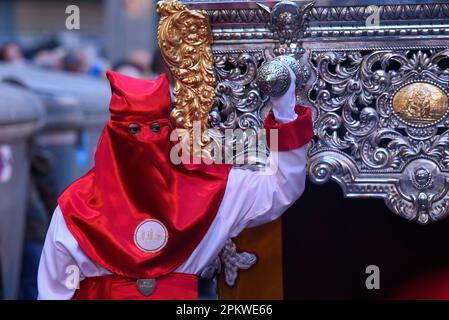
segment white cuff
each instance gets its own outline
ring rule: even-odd
[[[275,109],[273,109],[273,111],[276,121],[281,124],[285,124],[294,121],[298,116],[294,110],[294,109],[288,111],[284,111],[282,112]]]

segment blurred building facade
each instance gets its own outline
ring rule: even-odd
[[[0,43],[7,41],[13,41],[18,43],[26,49],[31,48],[57,37],[65,36],[65,38],[81,38],[87,41],[92,42],[102,48],[109,58],[114,61],[122,58],[134,50],[144,50],[152,53],[156,47],[156,33],[158,21],[158,16],[155,9],[156,0],[23,0],[0,0]],[[80,29],[71,31],[66,28],[66,20],[68,16],[65,9],[70,5],[77,5],[80,10]]]

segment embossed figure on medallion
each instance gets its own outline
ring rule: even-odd
[[[421,167],[417,169],[413,172],[415,173],[411,175],[411,179],[413,183],[413,184],[417,189],[422,190],[431,187],[432,181],[432,174],[427,168]]]
[[[445,48],[423,50],[417,49],[390,49],[374,50],[340,50],[312,51],[311,62],[316,79],[308,93],[315,114],[314,125],[317,133],[315,141],[309,150],[309,178],[316,183],[324,183],[332,179],[339,183],[347,197],[370,197],[381,198],[392,211],[406,219],[424,224],[442,219],[449,215],[448,183],[449,179],[449,106],[447,90],[449,79],[448,70],[449,50]]]
[[[445,92],[436,86],[428,83],[413,83],[402,88],[396,93],[393,99],[393,107],[395,112],[399,118],[406,122],[421,126],[431,124],[436,121],[439,121],[448,112],[448,98]]]

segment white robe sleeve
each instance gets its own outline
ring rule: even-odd
[[[227,187],[232,195],[224,199],[222,206],[228,209],[223,210],[224,218],[233,220],[230,231],[230,236],[235,237],[245,228],[257,226],[275,220],[284,212],[300,197],[304,190],[306,174],[306,145],[296,149],[278,152],[273,149],[267,161],[266,170],[261,172],[255,171],[232,169]],[[295,74],[289,69],[292,79],[289,90],[283,96],[276,98],[271,98],[273,112],[275,121],[282,126],[289,126],[299,117],[295,111],[296,98],[295,93]],[[297,130],[289,130],[288,134],[280,137],[280,139],[289,139],[302,134]],[[303,128],[305,123],[299,119]],[[227,217],[228,212],[235,214]]]
[[[225,209],[228,206],[229,210],[223,209],[224,219],[232,219],[230,231],[230,237],[235,237],[246,228],[253,227],[270,222],[278,218],[300,197],[303,192],[305,187],[306,171],[306,145],[295,150],[286,152],[272,152],[268,160],[269,164],[278,163],[273,166],[278,169],[272,174],[263,174],[256,171],[233,169],[229,177],[228,188],[232,191],[232,195],[223,201],[222,205]],[[227,217],[227,212],[233,212],[234,216]]]
[[[222,203],[224,218],[233,220],[230,231],[230,237],[235,237],[245,228],[257,226],[275,220],[293,204],[301,196],[305,187],[307,146],[303,146],[294,150],[279,152],[272,150],[268,159],[265,170],[260,172],[256,171],[233,169],[230,174],[227,187],[230,192]],[[295,111],[295,86],[292,82],[289,92],[280,98],[272,99],[274,115],[277,123],[287,125],[295,121],[298,117]],[[290,137],[283,136],[283,140]],[[234,214],[227,216],[229,212]],[[292,71],[290,76],[294,77]]]
[[[177,272],[194,273],[199,273],[212,262],[222,249],[229,238],[235,237],[246,228],[253,227],[275,220],[297,200],[304,191],[306,174],[307,145],[290,151],[271,152],[268,161],[267,167],[278,168],[270,174],[255,171],[233,168],[230,172],[224,196],[218,212],[214,221],[203,239],[186,262],[179,268]],[[289,121],[294,120],[295,114]],[[278,164],[273,166],[274,162]],[[286,119],[286,123],[290,122]]]
[[[66,300],[71,299],[80,281],[87,277],[99,276],[109,274],[109,272],[92,262],[84,253],[66,226],[62,213],[58,207],[54,212],[46,238],[40,261],[38,273],[38,300]]]

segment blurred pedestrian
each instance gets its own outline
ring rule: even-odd
[[[0,61],[2,61],[17,64],[24,64],[25,60],[21,49],[16,43],[12,42],[7,42],[0,47]]]
[[[128,55],[127,61],[135,65],[139,66],[142,70],[143,76],[145,77],[149,77],[151,73],[151,66],[153,62],[153,58],[152,55],[148,52],[144,50],[135,50]]]
[[[156,50],[153,57],[153,61],[151,67],[151,78],[155,78],[159,77],[160,74],[165,73],[169,76],[170,80],[171,84],[172,83],[171,74],[159,50]]]
[[[156,50],[153,57],[153,62],[151,68],[152,72],[150,77],[151,79],[155,79],[159,77],[159,75],[164,73],[168,76],[170,84],[170,89],[171,97],[172,101],[175,101],[174,90],[174,80],[172,75],[162,56],[160,51]]]
[[[44,69],[53,70],[62,70],[63,66],[63,61],[65,53],[62,49],[57,50],[41,50],[36,53],[32,61],[33,65]]]
[[[120,61],[113,66],[113,70],[119,73],[130,77],[137,78],[143,78],[144,76],[144,69],[140,66],[134,63],[130,62],[126,60],[122,60],[124,61]]]
[[[88,59],[87,55],[85,51],[81,49],[75,49],[77,50],[72,50],[67,53],[63,60],[63,70],[70,72],[79,73],[87,73],[89,68],[88,63]]]

